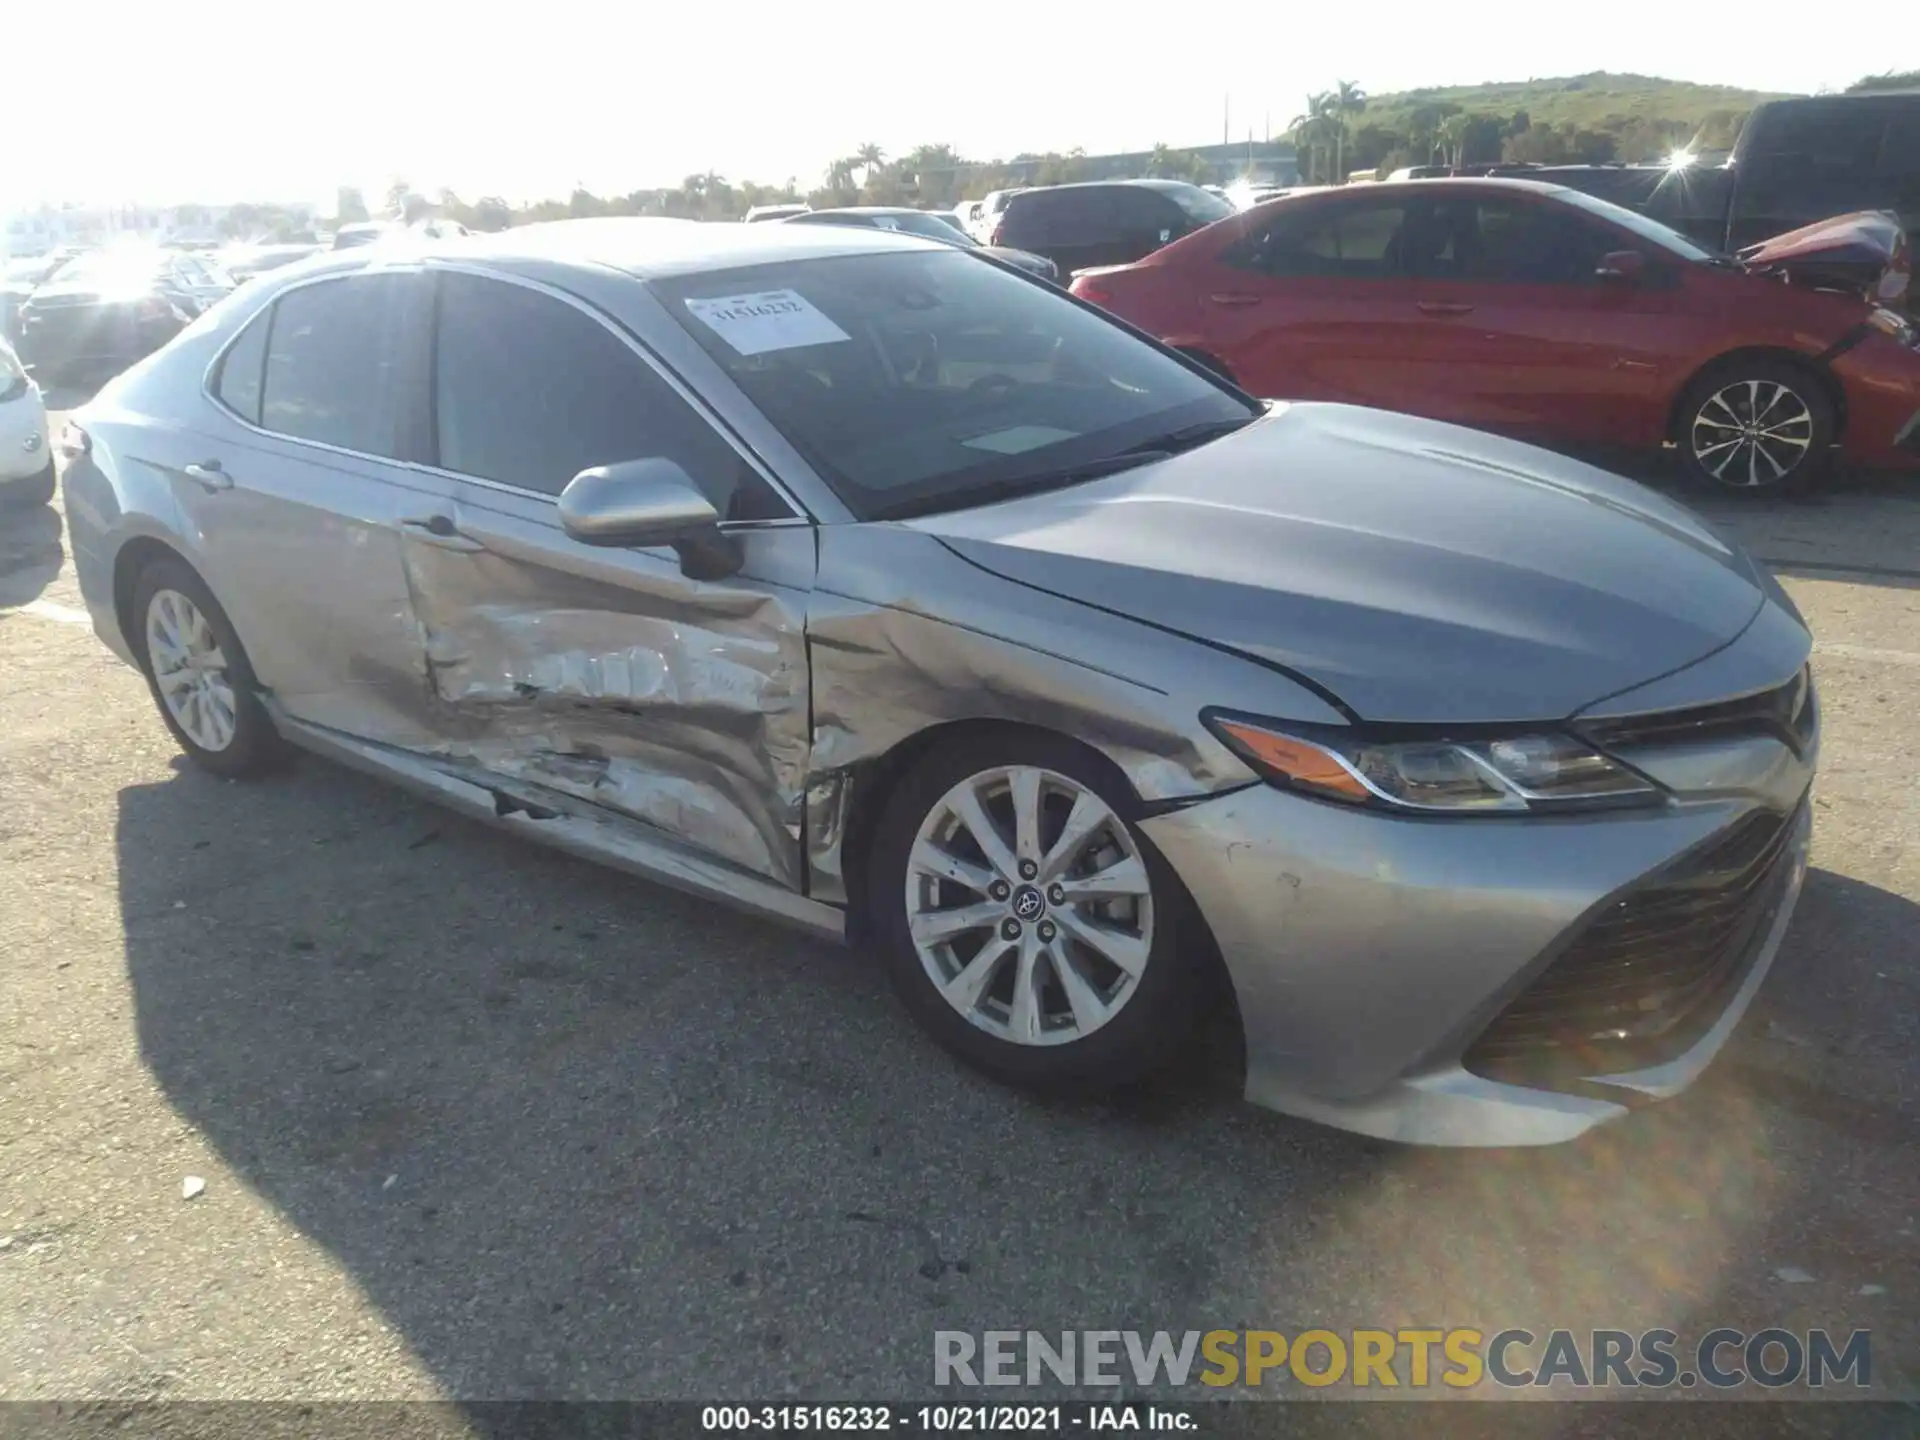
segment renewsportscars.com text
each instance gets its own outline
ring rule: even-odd
[[[1673,1331],[1482,1329],[1442,1328],[1184,1331],[937,1331],[934,1338],[934,1383],[963,1386],[1137,1386],[1275,1388],[1287,1386],[1426,1389],[1472,1387],[1602,1389],[1787,1387],[1866,1389],[1872,1384],[1871,1332],[1713,1329],[1688,1342]]]

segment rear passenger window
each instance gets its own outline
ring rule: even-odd
[[[564,302],[508,282],[451,273],[440,275],[435,359],[438,465],[451,471],[555,496],[581,471],[600,465],[658,457],[678,462],[727,520],[777,519],[793,513],[730,444],[607,326]]]
[[[303,286],[286,292],[275,304],[267,347],[260,412],[263,429],[370,455],[390,456],[395,453],[406,277],[394,274],[356,276]]]
[[[228,349],[221,363],[215,391],[222,404],[250,423],[258,425],[261,419],[262,374],[271,319],[270,311],[262,311],[251,319]]]
[[[1399,243],[1406,216],[1405,206],[1397,204],[1314,206],[1288,213],[1284,204],[1265,230],[1254,235],[1227,259],[1278,277],[1389,278],[1403,273]]]

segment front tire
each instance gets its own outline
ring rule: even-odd
[[[282,764],[289,751],[258,698],[256,678],[234,628],[202,579],[183,560],[164,558],[148,562],[134,585],[129,639],[135,647],[161,717],[184,752],[200,767],[223,777],[242,778],[265,774]]]
[[[871,925],[892,982],[909,1012],[949,1050],[999,1081],[1059,1093],[1096,1093],[1135,1082],[1170,1061],[1188,1039],[1208,993],[1202,970],[1182,941],[1197,938],[1191,903],[1174,873],[1132,822],[1134,798],[1098,756],[1061,737],[1010,730],[945,744],[916,765],[894,788],[873,838],[867,900]]]
[[[1834,407],[1823,386],[1810,372],[1782,362],[1759,358],[1718,365],[1691,384],[1679,407],[1676,437],[1685,471],[1693,482],[1717,492],[1748,495],[1797,493],[1814,483],[1825,470],[1834,433]]]

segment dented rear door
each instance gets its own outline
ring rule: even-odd
[[[440,274],[436,340],[436,462],[453,489],[445,523],[403,539],[443,752],[657,827],[711,856],[798,889],[810,709],[804,622],[817,559],[813,530],[726,437],[612,324],[580,302],[518,281],[464,274]],[[593,547],[572,540],[558,523],[557,494],[579,469],[657,455],[674,459],[709,493],[742,543],[743,567],[723,580],[689,579],[673,550]]]

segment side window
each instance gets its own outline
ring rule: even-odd
[[[1418,275],[1461,280],[1562,285],[1593,283],[1600,258],[1611,249],[1629,248],[1625,241],[1617,242],[1605,231],[1558,207],[1501,197],[1482,197],[1436,203],[1409,233],[1407,246],[1412,267]]]
[[[276,302],[265,361],[260,424],[269,431],[362,453],[387,456],[395,454],[397,408],[402,366],[401,343],[407,276],[396,274],[354,276],[291,289]]]
[[[270,307],[253,316],[223,357],[216,383],[216,394],[225,406],[249,422],[258,425],[261,420],[262,375],[272,315]]]
[[[1886,115],[1880,106],[1841,101],[1829,104],[1791,104],[1768,110],[1753,139],[1750,152],[1754,159],[1766,158],[1770,171],[1869,177],[1879,154]]]
[[[1406,207],[1399,203],[1310,206],[1294,212],[1283,205],[1264,231],[1255,232],[1238,252],[1240,263],[1277,277],[1391,278],[1402,274],[1401,239],[1406,219]]]
[[[1882,177],[1912,180],[1920,177],[1920,101],[1898,105],[1888,117],[1879,157],[1879,173]]]
[[[562,301],[507,282],[451,273],[439,275],[435,376],[438,464],[452,471],[557,496],[577,473],[595,466],[655,456],[679,462],[728,520],[780,519],[792,513],[716,430],[603,324]]]
[[[1108,194],[1113,228],[1119,235],[1147,240],[1157,244],[1174,238],[1187,228],[1182,214],[1171,200],[1156,191],[1139,187],[1117,187]]]

